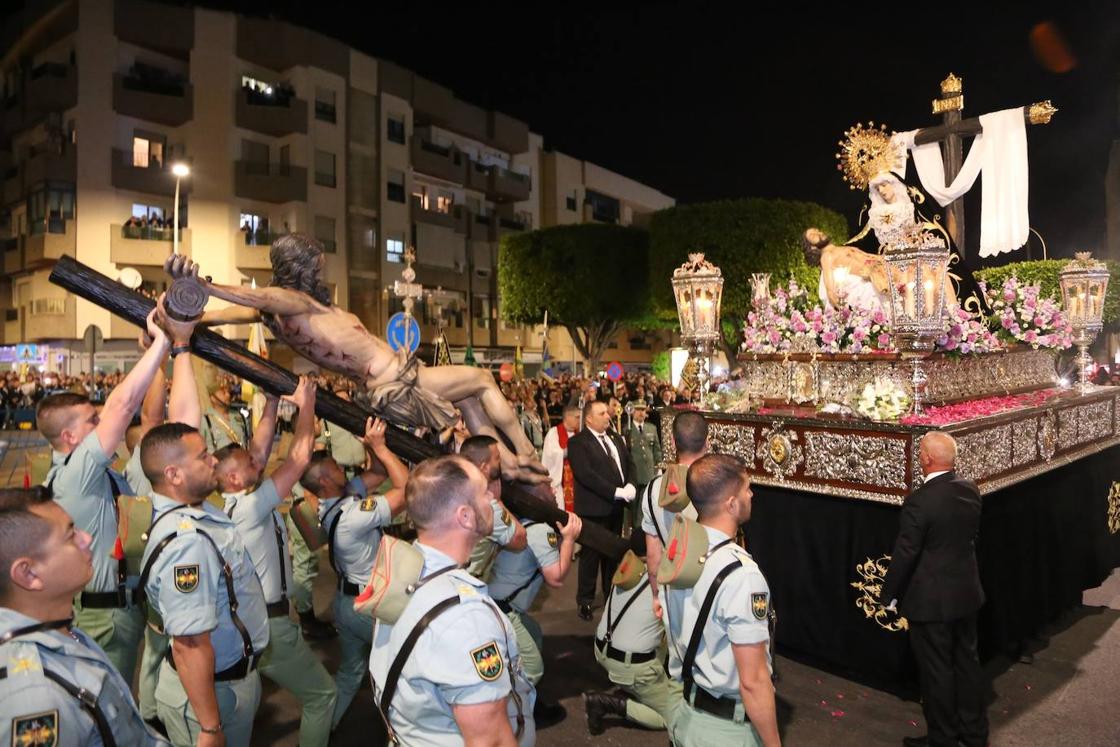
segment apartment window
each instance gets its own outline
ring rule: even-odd
[[[443,213],[450,213],[454,203],[454,197],[453,193],[441,190],[436,201],[436,211]]]
[[[413,187],[412,197],[416,200],[419,207],[424,210],[429,210],[428,190],[427,186],[418,184]]]
[[[387,137],[389,141],[401,144],[405,144],[406,140],[405,127],[405,121],[403,117],[399,117],[395,115],[389,115],[387,119]]]
[[[327,253],[335,253],[337,249],[335,236],[336,226],[336,222],[333,217],[321,216],[316,215],[314,221],[315,238],[319,240],[323,245],[324,249]]]
[[[386,239],[386,258],[388,262],[399,263],[403,262],[404,244],[403,239],[399,237]]]
[[[387,173],[387,186],[386,195],[388,200],[401,203],[405,203],[405,177],[402,171],[394,169],[389,169]]]
[[[27,200],[28,232],[32,235],[44,233],[65,233],[65,221],[74,217],[75,211],[75,193],[73,186],[50,185],[31,192]]]
[[[240,230],[247,245],[258,246],[269,246],[275,236],[270,232],[268,216],[245,212],[240,212]]]
[[[475,295],[473,298],[473,315],[476,326],[482,329],[489,329],[491,325],[491,302],[489,296],[483,295]]]
[[[132,153],[132,166],[138,168],[162,168],[164,162],[164,141],[156,140],[146,136],[133,136]]]
[[[578,195],[576,190],[572,190],[566,197],[566,207],[568,211],[576,212],[578,203]]]
[[[158,206],[135,203],[132,206],[132,217],[150,222],[153,220],[162,220],[164,216],[164,209]]]
[[[336,123],[336,100],[335,91],[316,86],[315,113],[316,119],[331,123]]]
[[[335,155],[325,151],[315,150],[315,182],[317,185],[334,188],[336,186],[335,165]]]
[[[618,199],[589,190],[586,192],[585,203],[592,205],[592,218],[596,221],[611,223],[618,223],[620,216],[620,203]]]

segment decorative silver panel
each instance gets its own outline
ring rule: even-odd
[[[1032,418],[1013,423],[1014,438],[1012,451],[1013,465],[1017,467],[1033,462],[1037,459],[1039,450],[1038,441],[1038,420]]]
[[[957,437],[958,452],[957,459],[957,472],[962,475],[977,482],[989,476],[1007,471],[1012,465],[1012,445],[1013,431],[1011,423],[963,435]]]
[[[787,430],[781,421],[775,421],[772,428],[763,429],[756,450],[757,457],[761,461],[763,470],[780,481],[784,481],[795,472],[804,459],[802,447],[796,443],[798,439],[798,432]]]
[[[1057,447],[1057,426],[1055,413],[1051,410],[1047,410],[1038,419],[1038,445],[1039,453],[1044,462],[1050,462],[1054,455]]]
[[[1114,400],[1103,401],[1077,407],[1078,434],[1077,443],[1084,443],[1101,439],[1114,435],[1113,411],[1114,407]]]
[[[1057,411],[1058,423],[1058,428],[1057,445],[1059,450],[1066,450],[1076,445],[1078,436],[1077,433],[1077,423],[1078,419],[1077,408],[1072,407]]]
[[[734,455],[740,458],[749,466],[753,467],[755,463],[755,428],[739,424],[719,423],[711,423],[709,429],[709,443],[711,452]]]
[[[806,432],[804,436],[805,442],[805,466],[803,472],[805,476],[903,490],[907,489],[906,476],[906,441],[894,438],[881,438],[839,433]]]

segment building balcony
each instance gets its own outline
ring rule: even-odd
[[[160,266],[173,251],[173,234],[172,229],[110,225],[110,260],[119,265],[137,265]],[[187,256],[191,256],[191,230],[186,228],[180,228],[179,252]]]
[[[118,40],[181,59],[187,59],[195,43],[194,10],[189,7],[177,7],[162,3],[148,2],[144,0],[114,0],[114,33]]]
[[[114,110],[119,114],[174,127],[181,126],[193,118],[193,87],[189,82],[169,80],[165,81],[154,81],[135,76],[114,75],[113,104]]]
[[[51,112],[63,112],[77,104],[77,73],[75,67],[56,63],[44,63],[31,71],[26,90],[25,115],[23,126],[27,126],[33,121]]]
[[[176,178],[162,163],[158,167],[150,161],[147,167],[135,166],[133,152],[113,148],[111,160],[111,182],[114,188],[131,191],[140,192],[170,197],[174,197]],[[181,194],[189,194],[191,187],[190,178],[181,180]]]
[[[271,99],[245,89],[239,89],[235,94],[235,126],[276,137],[280,137],[296,133],[306,134],[308,130],[308,105],[306,100],[292,97],[283,102],[278,93]],[[272,103],[262,103],[268,99]]]
[[[42,222],[31,223],[31,232],[24,241],[24,267],[30,269],[57,261],[65,252],[72,255],[76,254],[76,231],[74,219],[51,218]]]
[[[15,169],[13,175],[5,179],[3,185],[2,199],[5,206],[18,202],[23,197],[23,182],[22,177],[18,169]]]
[[[4,340],[6,344],[14,344],[23,341],[22,326],[20,318],[20,310],[17,308],[4,309]]]
[[[300,202],[307,202],[307,171],[305,167],[275,164],[269,164],[240,160],[235,163],[235,177],[234,192],[237,197],[273,203]]]
[[[506,217],[498,217],[496,227],[496,238],[493,240],[500,240],[501,236],[514,233],[524,232],[528,228],[526,224],[519,219]]]
[[[3,269],[5,275],[10,276],[21,271],[24,267],[22,242],[19,237],[13,237],[4,241]]]
[[[240,242],[235,242],[235,261],[238,268],[244,270],[271,270],[270,244],[244,244]]]
[[[464,184],[467,179],[467,170],[470,165],[470,159],[456,148],[440,146],[420,136],[413,135],[411,146],[411,157],[413,169],[418,172],[458,184]]]
[[[44,181],[75,183],[76,179],[76,148],[70,147],[61,153],[45,151],[34,154],[22,165],[23,186],[25,190]]]
[[[529,198],[531,190],[531,182],[528,176],[497,166],[490,166],[487,178],[486,194],[496,201],[504,201],[515,202],[524,201]]]
[[[469,238],[474,241],[478,241],[491,242],[496,240],[497,232],[496,224],[497,218],[495,214],[485,215],[474,213],[470,213],[468,219],[468,228],[467,233]]]
[[[411,199],[412,217],[414,221],[440,226],[452,229],[459,233],[464,234],[468,233],[468,224],[470,213],[461,206],[453,206],[449,212],[424,208],[419,197],[413,195]]]
[[[467,179],[465,184],[466,188],[486,193],[488,185],[489,167],[483,165],[472,160],[468,165],[467,170]]]
[[[35,299],[21,310],[25,320],[23,332],[25,340],[30,342],[57,339],[72,339],[77,337],[76,324],[76,297],[68,294],[64,296],[53,296]]]

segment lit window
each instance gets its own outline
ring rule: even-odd
[[[403,262],[404,244],[402,239],[396,238],[391,238],[386,240],[387,261],[397,263]]]
[[[133,153],[132,166],[139,168],[147,168],[149,164],[150,141],[144,138],[133,137]]]

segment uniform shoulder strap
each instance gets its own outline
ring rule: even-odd
[[[737,558],[725,566],[718,572],[709,586],[696,620],[682,664],[682,677],[686,693],[690,689],[694,679],[693,674],[696,656],[703,633],[709,619],[716,594],[725,579],[738,568],[742,567],[741,561]]]
[[[653,485],[657,478],[653,478],[646,486],[646,502],[649,513],[650,519],[654,526],[659,540],[664,548],[666,544],[660,525],[654,512],[653,491]]]

